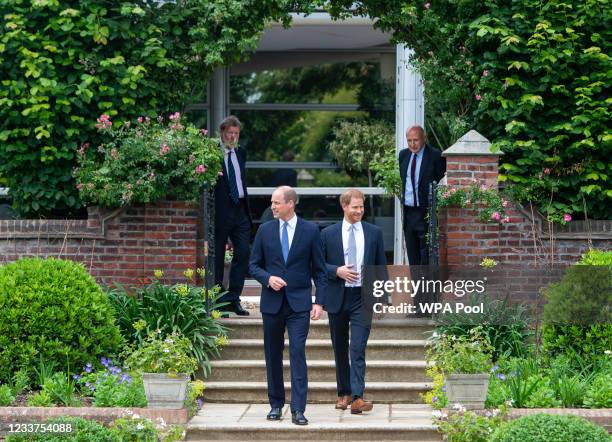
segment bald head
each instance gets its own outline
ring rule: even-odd
[[[422,149],[426,142],[426,137],[424,129],[420,126],[411,126],[406,132],[406,136],[407,140],[408,148],[411,152],[416,154]]]

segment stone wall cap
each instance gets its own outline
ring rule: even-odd
[[[503,155],[503,152],[492,152],[490,148],[491,146],[490,141],[475,130],[471,130],[464,135],[454,144],[443,152],[442,156],[480,155],[497,156]]]

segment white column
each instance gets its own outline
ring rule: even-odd
[[[396,62],[397,66],[396,77],[396,153],[407,147],[405,134],[407,129],[415,124],[424,127],[425,120],[424,109],[424,90],[420,75],[409,65],[409,58],[414,52],[404,45],[396,45]],[[404,249],[404,242],[401,221],[401,204],[396,198],[395,207],[395,219],[394,264],[407,264],[407,258]]]
[[[224,118],[228,115],[229,93],[229,68],[216,68],[210,81],[209,94],[210,100],[210,113],[209,117],[210,125],[210,131],[213,136],[219,136],[218,131],[219,125]]]

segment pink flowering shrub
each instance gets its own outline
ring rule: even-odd
[[[510,219],[505,213],[505,209],[510,204],[500,193],[497,189],[479,185],[475,182],[468,188],[460,188],[449,186],[438,186],[438,191],[437,198],[439,207],[457,207],[473,209],[478,211],[480,222],[494,222],[502,224],[508,223]]]
[[[151,203],[164,199],[196,200],[203,186],[214,185],[220,173],[222,157],[218,140],[207,137],[207,132],[184,121],[178,111],[166,118],[159,116],[155,119],[140,117],[134,122],[114,123],[107,114],[97,118],[95,125],[106,138],[105,142],[95,147],[85,143],[78,149],[78,165],[74,170],[78,190],[83,201],[87,204],[115,208],[134,204]]]

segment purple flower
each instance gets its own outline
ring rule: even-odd
[[[443,385],[441,389],[441,391],[446,392],[446,385]]]
[[[497,378],[503,381],[504,380],[506,380],[506,376],[502,373],[499,373],[495,376],[497,376]]]
[[[96,390],[96,387],[90,383],[88,382],[86,382],[85,385],[89,390],[93,392],[94,391]]]
[[[201,409],[203,406],[203,401],[202,399],[198,399],[197,401],[198,409]]]
[[[433,396],[432,399],[432,403],[433,403],[437,402],[438,398],[437,396]]]
[[[121,373],[121,369],[118,367],[111,367],[110,370],[113,375],[119,375]]]
[[[101,363],[103,366],[108,368],[111,362],[108,358],[102,357],[101,359]]]
[[[73,376],[72,376],[75,381],[80,381],[82,377],[81,376],[77,374],[73,374]]]
[[[496,364],[492,367],[491,372],[494,373],[499,369],[499,365],[497,364]]]
[[[91,373],[92,371],[92,365],[91,363],[87,363],[84,370],[85,370],[86,373]]]
[[[121,383],[126,383],[129,385],[131,382],[131,376],[125,373],[121,375],[120,380]]]

